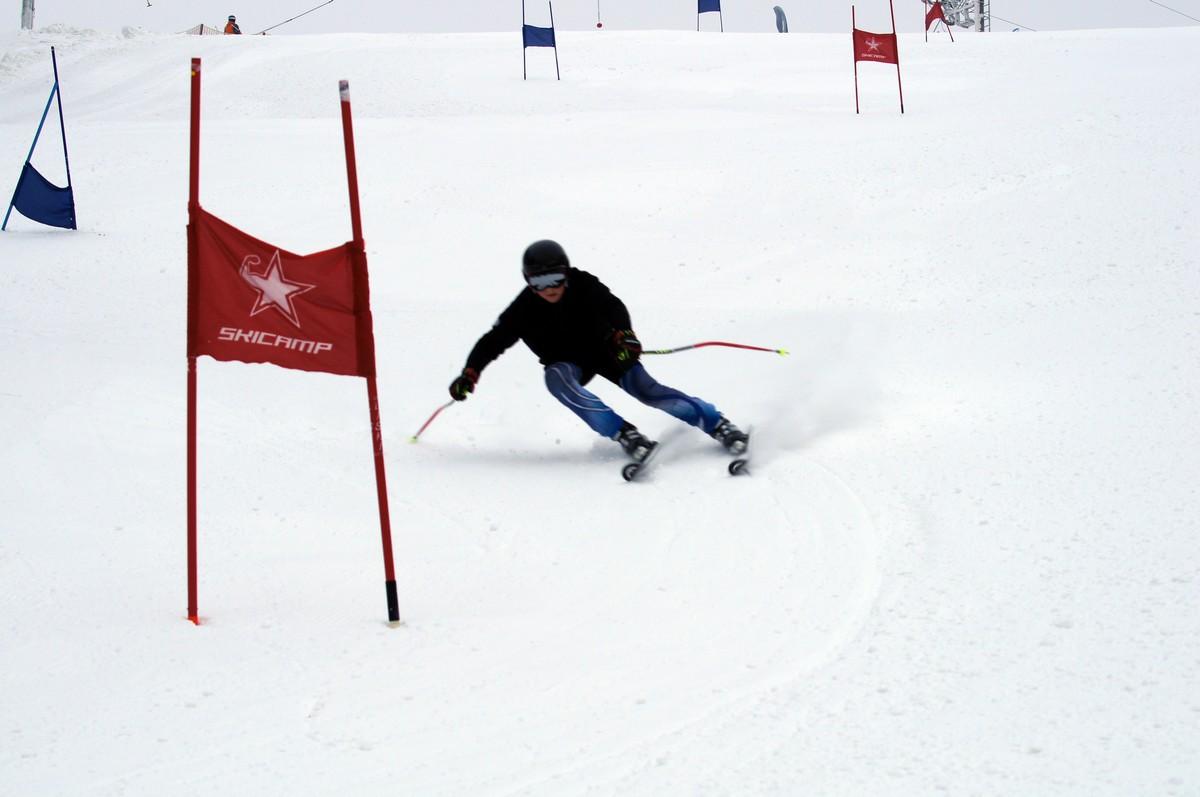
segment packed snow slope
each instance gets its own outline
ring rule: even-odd
[[[548,50],[531,50],[523,82],[517,34],[196,38],[53,28],[0,41],[0,172],[14,185],[50,87],[49,45],[57,46],[80,231],[50,230],[15,215],[0,240],[0,787],[2,795],[402,794],[407,795],[1194,795],[1200,793],[1200,517],[1198,161],[1200,29],[901,38],[906,114],[899,114],[894,69],[860,64],[862,115],[855,115],[848,35],[560,34],[561,83]],[[204,58],[201,204],[231,223],[293,252],[319,251],[351,237],[336,81],[351,81],[403,626],[388,627],[364,381],[202,359],[199,364],[200,626],[185,618],[185,359],[188,58]],[[489,368],[469,402],[448,408],[414,446],[407,439],[440,403],[472,344],[519,289],[521,249],[548,236],[623,297],[648,348],[716,339],[790,349],[791,357],[714,348],[644,359],[651,372],[756,429],[753,475],[730,479],[714,442],[600,382],[594,389],[667,447],[646,482],[622,482],[620,453],[549,397],[534,359],[520,344]],[[53,113],[33,163],[62,183],[61,142]],[[886,30],[886,16],[862,14],[862,27]]]

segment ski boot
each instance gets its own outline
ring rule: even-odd
[[[637,428],[625,421],[621,429],[614,438],[622,447],[628,456],[637,464],[642,463],[658,443],[650,440],[640,433]]]
[[[710,435],[724,446],[730,454],[736,457],[743,455],[747,451],[749,440],[749,435],[742,431],[722,415]]]

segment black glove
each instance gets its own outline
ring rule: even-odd
[[[468,367],[463,369],[462,373],[452,381],[449,387],[449,392],[452,399],[456,401],[463,401],[473,392],[479,377],[479,373],[474,369]]]
[[[631,365],[639,359],[642,353],[642,345],[632,330],[614,330],[610,338],[615,351],[617,363]]]

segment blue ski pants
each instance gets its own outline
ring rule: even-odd
[[[636,363],[615,381],[624,391],[642,403],[660,410],[707,433],[711,433],[722,416],[714,406],[699,398],[689,396],[673,388],[661,384],[649,375],[641,363]],[[545,382],[550,393],[604,438],[614,438],[624,424],[624,419],[583,386],[585,372],[576,364],[556,361],[545,368]]]

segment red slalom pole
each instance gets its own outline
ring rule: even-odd
[[[896,64],[898,85],[900,105],[900,109],[902,114],[904,113],[903,93],[901,79],[899,61],[899,54],[898,37],[896,31],[893,0],[889,0],[889,6],[893,30],[892,32],[896,50]]]
[[[399,623],[398,599],[394,567],[383,446],[375,366],[372,316],[369,309],[369,283],[361,219],[348,80],[340,80],[339,87],[353,237],[351,244],[355,274],[355,288],[359,365],[366,376],[374,461],[385,573],[385,587],[389,623]]]
[[[785,349],[764,347],[721,341],[706,341],[668,349],[645,350],[641,353],[648,355],[665,355],[693,349],[714,346],[766,352],[787,356],[789,352]]]
[[[194,216],[198,209],[200,92],[201,59],[192,57],[190,73],[191,93],[190,102],[189,181],[187,244],[188,267],[187,340],[186,493],[188,619],[196,625],[200,624],[198,612],[197,537],[197,385],[196,357],[191,350],[196,330],[196,248]]]

